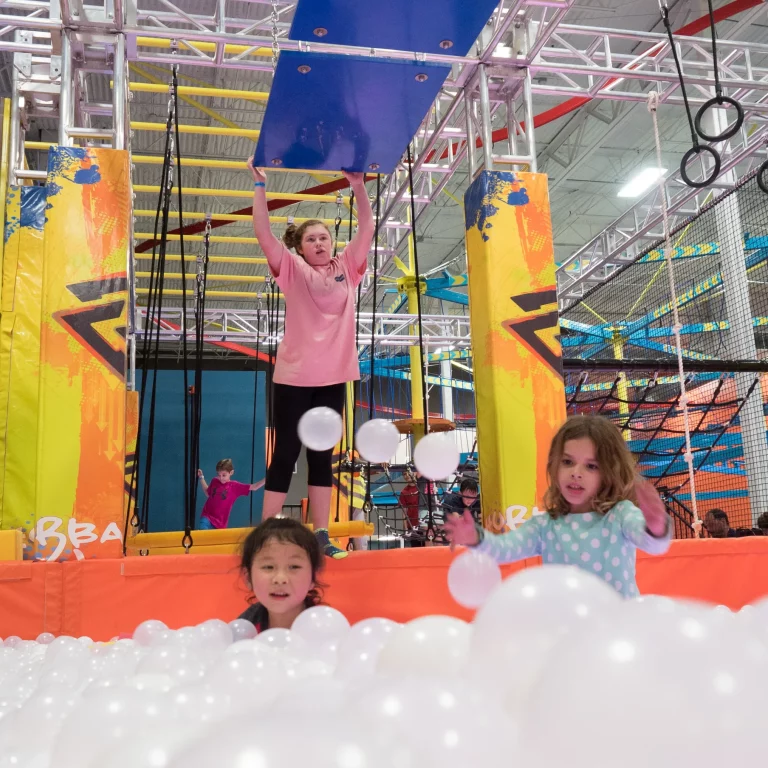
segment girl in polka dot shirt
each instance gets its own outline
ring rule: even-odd
[[[494,535],[476,526],[470,513],[446,522],[445,528],[454,543],[474,547],[504,564],[541,554],[544,564],[555,563],[576,565],[601,577],[625,597],[636,597],[638,593],[635,577],[636,548],[654,554],[663,554],[670,546],[671,524],[664,506],[654,488],[636,474],[633,458],[618,429],[604,417],[578,416],[569,419],[554,437],[549,453],[547,468],[550,485],[544,500],[548,513],[533,518],[508,534]]]

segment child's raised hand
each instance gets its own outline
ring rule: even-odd
[[[698,537],[702,537],[703,521],[699,519],[692,523],[692,527],[695,533]]]
[[[643,478],[638,478],[635,487],[635,491],[639,507],[645,518],[648,529],[653,535],[659,537],[663,536],[666,532],[669,519],[666,509],[658,493],[653,485]]]
[[[203,478],[203,473],[202,469],[198,469],[198,470],[197,474],[198,478]]]
[[[444,530],[452,544],[452,545],[475,546],[479,543],[479,538],[474,519],[470,511],[466,510],[463,514],[452,514],[448,516],[444,524]]]

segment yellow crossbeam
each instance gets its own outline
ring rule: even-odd
[[[241,283],[258,282],[262,283],[266,281],[266,276],[247,276],[216,274],[208,274],[206,279],[212,281],[217,280],[223,282]],[[165,273],[164,280],[182,280],[182,273]],[[137,272],[135,276],[138,278],[151,278],[151,272]],[[186,280],[196,281],[196,273],[192,271],[186,274]]]
[[[250,91],[238,89],[230,89],[213,87],[187,86],[182,85],[177,88],[179,95],[200,96],[241,99],[252,101],[267,101],[269,97],[269,92]],[[166,84],[130,82],[129,89],[134,92],[169,93],[169,86]]]
[[[253,198],[253,192],[249,190],[218,189],[183,187],[183,193],[187,195],[241,198]],[[324,202],[335,203],[338,198],[334,195],[316,195],[300,193],[280,193],[267,191],[267,199],[292,200],[299,202]],[[160,192],[160,187],[156,185],[134,185],[133,190],[138,193],[143,192],[156,194]],[[174,187],[172,191],[175,195],[178,190]],[[342,199],[348,202],[348,198]]]
[[[210,256],[209,263],[232,264],[267,264],[267,258],[240,256]],[[136,254],[135,260],[146,260],[151,261],[153,257],[149,254]],[[166,261],[181,261],[180,255],[166,255]],[[185,255],[184,262],[197,262],[197,257],[192,255]]]

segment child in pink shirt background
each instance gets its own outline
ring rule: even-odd
[[[232,508],[237,499],[259,489],[264,485],[263,481],[252,484],[242,483],[231,479],[234,472],[234,467],[231,459],[221,459],[216,466],[217,477],[207,484],[202,470],[198,469],[198,476],[203,490],[207,498],[201,514],[200,530],[223,529],[227,527]]]
[[[297,431],[299,418],[311,408],[328,407],[342,414],[346,383],[360,378],[355,333],[356,290],[366,272],[368,254],[374,234],[374,220],[362,173],[344,173],[357,201],[358,229],[348,246],[335,258],[332,232],[319,220],[307,220],[297,227],[290,224],[281,243],[271,232],[266,193],[266,176],[263,170],[254,168],[252,158],[249,163],[254,179],[253,221],[255,234],[266,257],[270,271],[283,294],[285,302],[285,333],[278,349],[273,378],[273,409],[275,444],[266,479],[262,520],[281,514],[301,445]],[[331,543],[328,534],[332,480],[332,451],[314,451],[307,449],[309,511],[315,532],[326,555],[339,560],[348,554]]]

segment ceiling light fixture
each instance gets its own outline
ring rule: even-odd
[[[666,175],[667,169],[660,169],[656,167],[652,167],[643,169],[638,173],[625,185],[619,191],[617,196],[621,198],[626,197],[630,198],[637,197],[649,189],[660,177]]]

